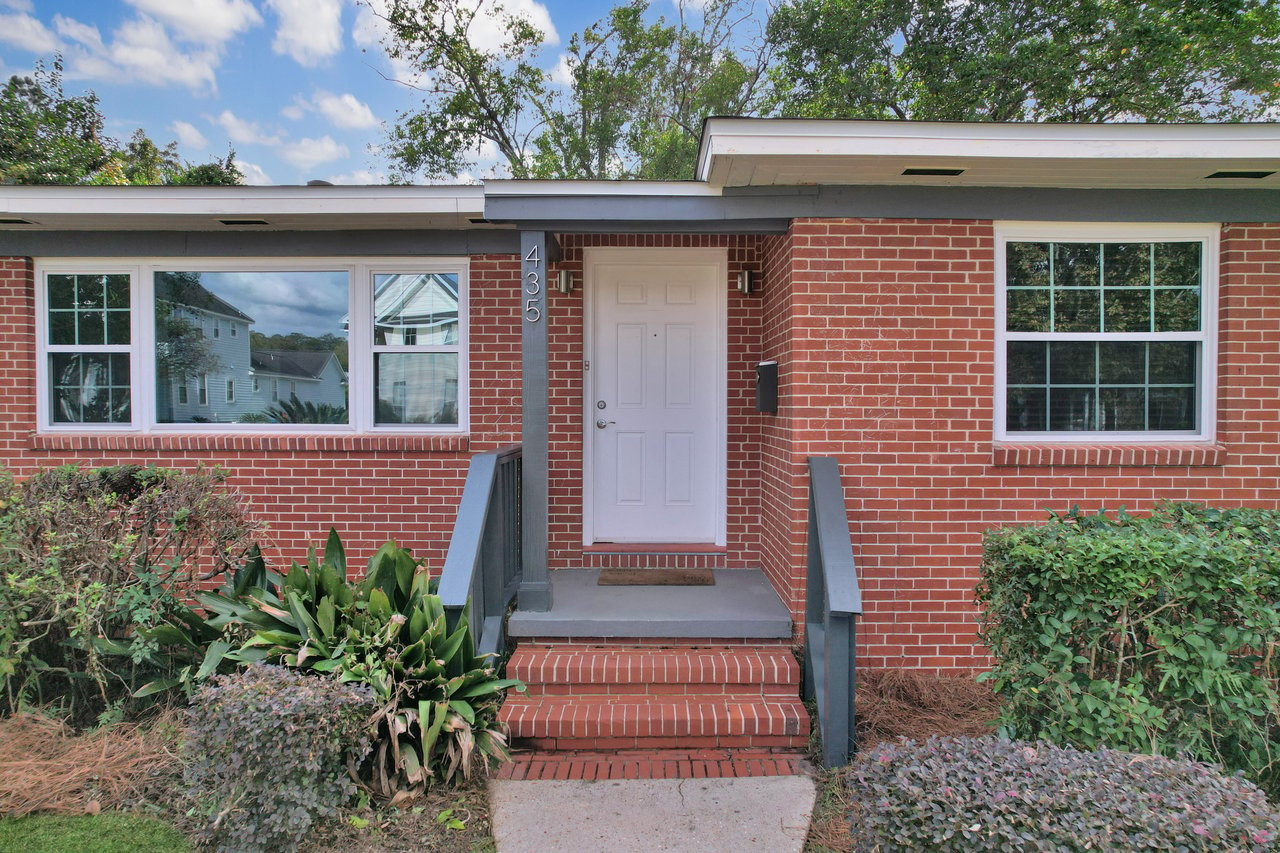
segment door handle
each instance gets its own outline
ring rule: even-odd
[[[597,419],[595,425],[597,429],[604,429],[608,426],[617,422],[613,421],[607,421],[603,419]]]

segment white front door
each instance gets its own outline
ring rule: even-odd
[[[725,361],[723,326],[727,272],[725,252],[712,250],[600,250],[587,251],[585,270],[591,316],[586,422],[588,453],[586,541],[591,542],[675,542],[723,544]]]

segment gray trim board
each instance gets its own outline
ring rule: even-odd
[[[303,257],[356,255],[373,256],[461,256],[477,254],[515,254],[520,244],[517,230],[402,230],[178,232],[164,231],[66,231],[0,230],[0,255],[27,257]]]
[[[543,231],[520,231],[522,358],[522,439],[523,457],[521,501],[522,577],[518,592],[518,607],[522,610],[545,612],[552,607],[552,589],[548,574],[548,454],[549,448],[548,425],[549,404],[548,389],[548,278],[547,271],[548,249],[555,244]]]
[[[791,219],[806,217],[873,217],[941,219],[1194,222],[1217,221],[1275,221],[1280,219],[1280,191],[1265,189],[1220,189],[1154,190],[900,186],[728,187],[720,197],[652,196],[575,196],[571,197],[491,196],[486,199],[486,217],[493,222],[514,222],[526,227],[569,232],[598,233],[636,231],[770,232],[785,231]]]

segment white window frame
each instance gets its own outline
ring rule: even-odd
[[[225,390],[225,403],[232,403],[236,402],[235,380],[234,377],[225,377],[224,392]]]
[[[431,433],[466,434],[469,430],[469,264],[468,256],[415,258],[308,257],[304,258],[257,257],[249,258],[69,258],[35,260],[37,360],[37,431],[44,433],[206,433],[278,434],[297,433],[363,434]],[[328,425],[209,423],[160,424],[156,422],[154,285],[156,272],[348,272],[348,358],[349,423]],[[435,273],[456,275],[460,292],[458,345],[424,349],[458,352],[458,424],[375,424],[373,373],[373,276],[395,274]],[[50,409],[47,280],[48,274],[127,274],[130,278],[131,342],[129,348],[131,383],[131,422],[126,424],[52,424]]]
[[[1216,433],[1218,289],[1220,223],[1169,224],[1149,223],[1005,222],[995,222],[995,280],[994,439],[1002,443],[1077,443],[1110,444],[1192,442],[1212,441]],[[1201,330],[1196,332],[1119,333],[1067,332],[1007,332],[1006,245],[1011,242],[1152,243],[1201,241]],[[1006,429],[1007,407],[1007,342],[1020,340],[1071,341],[1096,341],[1100,338],[1114,342],[1189,341],[1201,343],[1197,374],[1198,410],[1197,431],[1074,431],[1010,432]]]
[[[202,374],[198,377],[197,390],[197,404],[204,407],[209,407],[208,374]]]

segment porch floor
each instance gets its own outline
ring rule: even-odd
[[[692,637],[736,639],[789,638],[793,635],[790,615],[762,571],[755,569],[716,569],[714,586],[598,586],[599,569],[566,569],[549,573],[554,595],[552,610],[543,613],[517,609],[510,617],[507,633],[513,637],[662,638]]]

